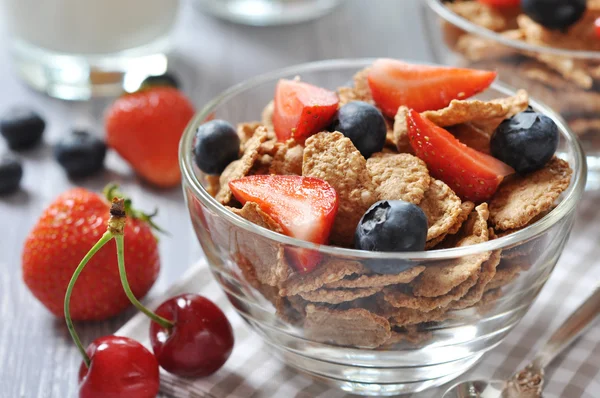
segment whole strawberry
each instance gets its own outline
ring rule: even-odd
[[[22,268],[24,281],[34,295],[57,317],[63,317],[63,303],[67,286],[76,267],[85,255],[105,232],[110,205],[108,200],[97,194],[81,188],[75,188],[60,195],[43,213],[25,242],[22,257]],[[115,245],[106,245],[91,259],[88,266],[82,273],[74,290],[70,306],[72,318],[76,320],[103,320],[118,314],[130,305],[121,285],[118,268]],[[159,254],[156,239],[152,232],[149,217],[128,208],[130,221],[125,228],[127,275],[133,292],[138,297],[143,297],[149,290],[157,278],[160,268]],[[106,192],[108,196],[113,196],[114,189]]]
[[[179,184],[181,178],[178,160],[178,147],[181,136],[186,126],[194,114],[193,104],[176,88],[165,86],[158,86],[144,89],[135,93],[125,95],[117,99],[108,110],[105,117],[106,137],[107,144],[118,152],[135,170],[142,178],[157,186],[167,188]]]

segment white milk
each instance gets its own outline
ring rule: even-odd
[[[178,7],[178,0],[0,0],[2,16],[10,35],[36,47],[54,52],[73,54],[108,54],[143,46],[167,35],[173,25]]]

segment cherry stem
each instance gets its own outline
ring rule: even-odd
[[[121,282],[126,295],[135,307],[146,315],[153,321],[157,323],[164,328],[171,329],[174,325],[174,323],[158,315],[151,311],[138,301],[131,289],[127,279],[124,258],[124,240],[123,235],[115,234],[115,240],[117,249],[118,265]]]
[[[74,342],[82,355],[85,365],[89,368],[91,361],[76,332],[73,323],[70,313],[70,301],[73,289],[80,274],[90,259],[107,243],[113,238],[113,234],[108,229],[100,239],[83,258],[75,270],[69,283],[66,292],[64,302],[64,314],[68,330]]]

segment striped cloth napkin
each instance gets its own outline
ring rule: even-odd
[[[180,379],[165,373],[161,375],[161,398],[310,398],[317,397],[335,398],[352,397],[344,392],[323,385],[287,367],[272,356],[260,339],[235,312],[213,278],[204,261],[192,266],[180,282],[170,288],[158,302],[169,296],[185,292],[197,292],[212,299],[225,311],[235,331],[235,348],[230,358],[222,369],[210,377],[198,380]],[[472,378],[506,378],[532,358],[538,345],[543,342],[562,321],[581,303],[594,288],[600,279],[600,211],[596,210],[600,194],[590,194],[579,206],[578,220],[566,249],[558,265],[535,303],[522,321],[503,343],[484,356],[483,360],[469,372],[451,383]],[[545,397],[584,398],[600,398],[600,325],[596,324],[564,354],[555,360],[547,370]],[[116,333],[134,338],[148,345],[148,320],[139,313]],[[447,387],[412,395],[412,397],[440,398]]]

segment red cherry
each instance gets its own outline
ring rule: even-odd
[[[600,39],[600,17],[596,19],[594,23],[594,30],[597,38]]]
[[[79,398],[155,398],[159,390],[159,370],[158,363],[154,355],[138,342],[130,338],[111,335],[98,338],[87,347],[86,351],[91,361],[89,369],[84,363],[80,366],[79,375]]]
[[[219,369],[228,359],[232,351],[234,340],[232,327],[223,312],[211,301],[201,296],[193,294],[184,294],[170,298],[161,304],[155,312],[160,316],[173,322],[174,326],[170,328],[165,328],[155,322],[151,322],[150,329],[150,338],[153,350],[160,365],[167,371],[178,376],[189,377],[201,377],[210,375]]]

